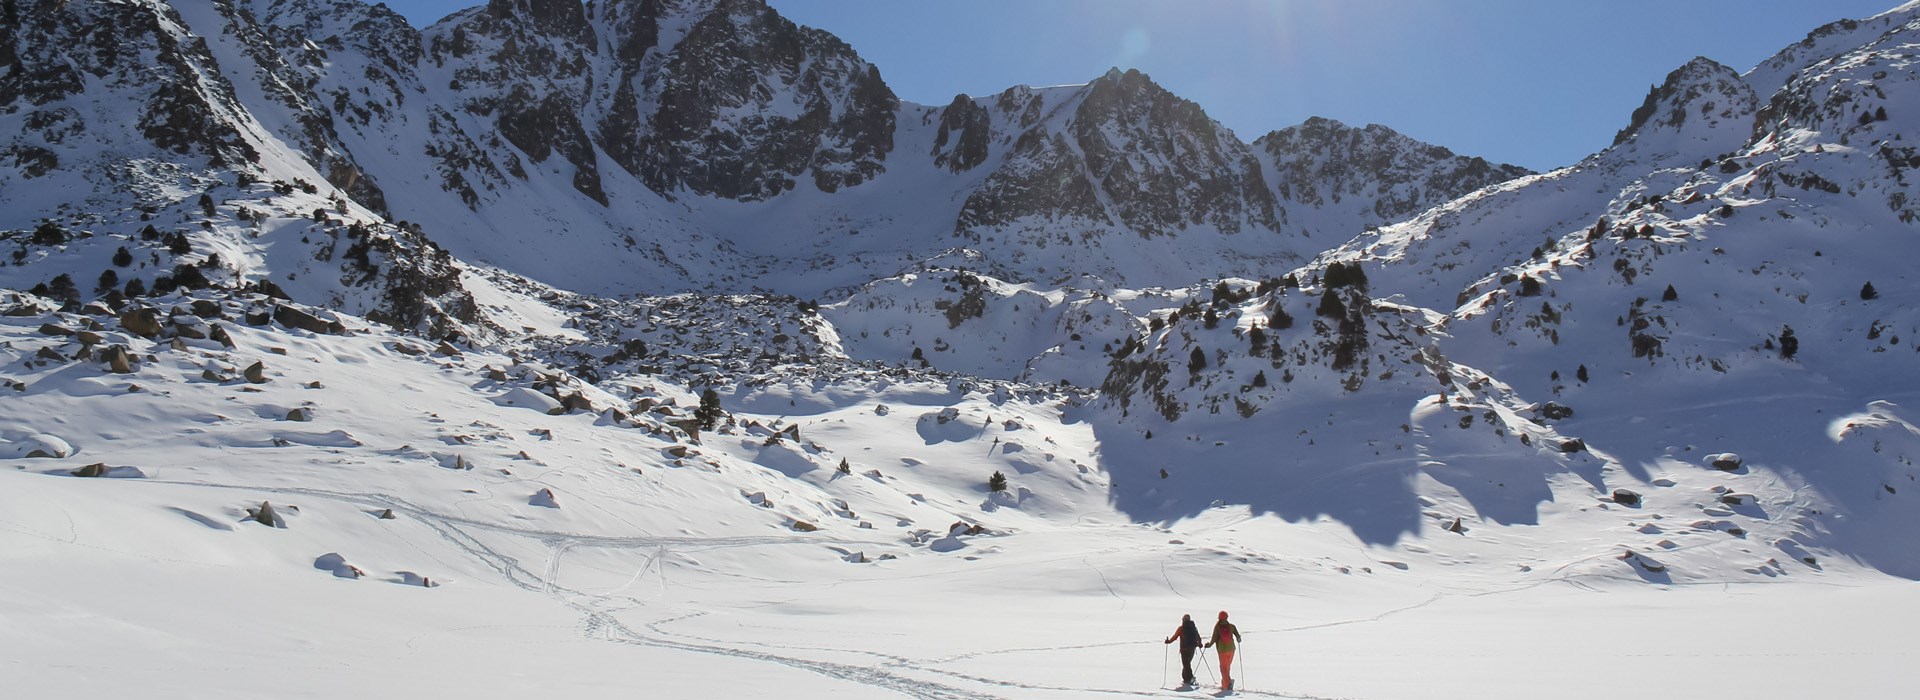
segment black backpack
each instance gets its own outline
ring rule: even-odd
[[[1191,619],[1183,621],[1181,631],[1181,644],[1183,648],[1192,648],[1202,645],[1203,641],[1195,623]]]

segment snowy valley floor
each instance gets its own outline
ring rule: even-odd
[[[1298,537],[1316,556],[1261,555],[1247,545],[1291,527],[1222,510],[1165,532],[1140,526],[1095,524],[1003,538],[969,556],[900,559],[837,572],[792,538],[640,538],[622,543],[406,511],[412,533],[448,546],[391,552],[439,570],[473,572],[435,588],[338,578],[312,568],[273,565],[308,553],[282,552],[275,531],[245,522],[223,536],[254,540],[240,547],[199,545],[186,529],[207,527],[165,509],[207,489],[148,480],[78,480],[10,470],[0,474],[0,649],[8,684],[19,696],[198,698],[225,692],[267,692],[279,697],[1006,697],[1175,696],[1161,687],[1168,650],[1158,643],[1184,612],[1203,620],[1225,607],[1244,630],[1243,696],[1344,698],[1898,697],[1920,681],[1920,596],[1912,582],[1875,578],[1671,587],[1583,578],[1507,583],[1494,576],[1418,576],[1383,564],[1345,574],[1323,568],[1322,558],[1366,559],[1329,536]],[[323,518],[362,519],[378,498],[302,493],[299,528]],[[287,497],[269,490],[242,490],[250,497]]]
[[[497,354],[436,355],[406,338],[370,331],[333,335],[222,321],[235,347],[208,340],[151,341],[103,326],[101,344],[127,344],[135,365],[122,375],[77,357],[79,344],[40,325],[86,326],[84,316],[0,320],[0,365],[19,383],[0,403],[0,679],[7,697],[192,698],[247,692],[281,697],[564,698],[1059,698],[1208,695],[1213,689],[1174,692],[1178,658],[1161,642],[1185,612],[1204,622],[1225,608],[1245,633],[1241,694],[1260,697],[1391,698],[1898,697],[1920,683],[1920,586],[1825,553],[1806,565],[1771,545],[1792,510],[1731,512],[1748,536],[1683,524],[1714,503],[1714,485],[1762,485],[1765,478],[1668,463],[1678,485],[1650,492],[1645,510],[1566,495],[1542,502],[1538,527],[1471,522],[1465,535],[1429,526],[1392,546],[1367,546],[1332,518],[1292,522],[1229,503],[1159,527],[1117,513],[1092,429],[1052,400],[1022,403],[989,392],[910,383],[777,384],[729,395],[735,423],[692,443],[669,428],[657,404],[692,405],[686,390],[640,377],[620,391],[565,384],[602,408],[568,411],[534,389],[564,380]],[[1618,559],[1620,547],[1668,537],[1672,584]],[[1465,508],[1459,497],[1422,480],[1436,513]],[[246,512],[271,501],[280,527],[263,526]],[[77,478],[68,472],[97,462],[121,478]],[[1007,472],[1010,493],[987,494],[985,473]],[[65,458],[27,458],[30,449],[67,451]],[[1565,473],[1564,495],[1590,489]],[[956,519],[987,531],[952,535]]]

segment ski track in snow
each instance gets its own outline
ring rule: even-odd
[[[893,691],[909,697],[931,700],[990,700],[1004,696],[911,677],[903,673],[924,674],[998,690],[1073,692],[1126,697],[1191,697],[1182,693],[1061,686],[1006,681],[944,669],[936,666],[993,655],[1109,648],[1147,644],[1139,641],[999,649],[925,660],[864,650],[756,643],[755,647],[862,655],[881,660],[879,666],[866,666],[797,657],[735,646],[739,642],[671,634],[662,629],[667,624],[701,615],[695,614],[647,624],[652,634],[644,634],[617,619],[605,603],[617,599],[644,606],[640,599],[614,595],[637,581],[675,547],[716,548],[793,545],[793,540],[780,537],[610,537],[506,526],[459,515],[437,513],[400,498],[384,494],[331,491],[304,487],[254,486],[178,480],[147,479],[145,483],[195,486],[326,499],[369,508],[390,508],[425,525],[462,552],[493,569],[515,587],[549,597],[581,615],[583,636],[610,642],[722,656],[788,666],[846,682]],[[650,548],[657,550],[622,587],[599,593],[568,588],[557,584],[567,551],[577,546],[628,550]],[[547,543],[549,550],[538,574],[524,566],[522,560],[501,552],[473,537],[464,527],[528,538]],[[1320,700],[1353,700],[1239,688],[1233,695]],[[1126,599],[1113,590],[1091,558],[1125,551],[1121,546],[1081,559],[1102,578],[1106,590],[1125,607]],[[1331,623],[1337,625],[1373,621],[1406,609],[1400,609],[1368,619]],[[522,625],[483,625],[441,631],[500,627],[527,627]],[[1031,566],[1041,562],[1015,562],[991,568]],[[410,650],[421,636],[408,640]]]

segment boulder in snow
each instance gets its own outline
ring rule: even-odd
[[[283,326],[303,330],[317,334],[338,334],[344,332],[344,326],[336,321],[326,321],[313,314],[289,305],[275,305],[272,318]]]
[[[127,374],[132,372],[132,357],[128,350],[125,346],[116,344],[109,347],[101,353],[100,357],[108,364],[110,373]]]
[[[534,506],[550,508],[559,508],[556,496],[550,488],[543,488],[532,495],[529,500],[529,504]]]
[[[265,383],[267,379],[264,373],[265,369],[263,361],[257,361],[246,367],[243,373],[245,379],[250,383],[256,384]]]
[[[317,557],[314,563],[314,568],[330,572],[338,578],[358,579],[365,576],[365,572],[359,568],[346,562],[343,556],[336,552],[331,552]]]
[[[71,476],[87,478],[145,478],[146,474],[140,468],[129,466],[121,466],[117,467],[109,466],[104,463],[94,463],[68,472]]]
[[[553,415],[563,414],[566,410],[559,401],[547,395],[526,387],[517,387],[495,399],[495,403],[499,405],[526,408]]]
[[[284,529],[286,524],[284,519],[269,502],[263,501],[258,508],[247,508],[249,519],[266,526],[276,528]]]
[[[155,338],[162,332],[163,328],[159,318],[159,310],[152,308],[133,308],[121,313],[118,318],[120,325],[129,332],[144,338]]]
[[[50,435],[41,434],[28,437],[11,445],[15,457],[34,458],[64,458],[72,454],[74,450],[70,444],[60,438]]]
[[[1666,565],[1642,554],[1627,549],[1619,558],[1635,568],[1654,574],[1664,573],[1667,569]]]
[[[1706,463],[1713,468],[1724,471],[1736,471],[1743,466],[1743,460],[1737,453],[1717,453],[1708,455],[1705,459]]]
[[[1618,504],[1631,507],[1637,507],[1642,503],[1642,498],[1639,493],[1625,489],[1615,489],[1611,496],[1612,501]]]

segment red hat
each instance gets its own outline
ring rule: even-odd
[[[1219,619],[1223,621],[1228,618],[1228,613],[1225,611],[1221,611],[1219,614]]]

